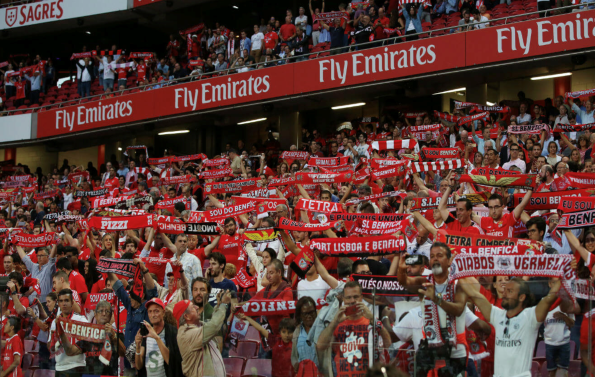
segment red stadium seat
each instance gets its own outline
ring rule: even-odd
[[[252,376],[256,375],[266,377],[271,377],[272,373],[272,363],[271,365],[272,360],[268,359],[248,359],[244,368],[244,372],[243,376]]]
[[[224,363],[226,371],[227,374],[232,376],[233,377],[241,377],[243,372],[245,363],[245,359],[244,358],[234,357],[227,357],[229,358],[224,358]]]
[[[230,349],[229,354],[231,356],[238,356],[245,357],[249,359],[257,356],[260,344],[255,342],[249,341],[240,341],[238,343],[237,350]]]
[[[34,377],[53,377],[55,376],[55,372],[54,370],[38,369],[34,371],[33,376]]]

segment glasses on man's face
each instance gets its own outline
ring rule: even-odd
[[[490,206],[487,208],[491,211],[499,209],[503,206],[501,205],[497,205],[495,206]]]
[[[536,230],[538,229],[529,229],[528,231],[527,229],[527,234],[531,234],[538,231]]]

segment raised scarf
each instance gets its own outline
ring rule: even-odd
[[[459,148],[432,148],[424,147],[421,151],[423,155],[424,159],[432,159],[447,158],[454,159],[459,158]]]
[[[425,111],[421,111],[423,112],[408,112],[404,114],[404,117],[408,119],[414,119],[418,117],[422,117],[426,115],[428,113]]]
[[[371,237],[358,237],[336,238],[318,238],[310,241],[309,247],[313,250],[318,250],[321,254],[335,257],[344,256],[350,257],[363,256],[376,256],[393,254],[402,252],[406,250],[406,242],[403,236],[396,237],[392,236],[373,236]]]
[[[452,123],[458,123],[458,121],[462,118],[459,116],[453,115],[446,113],[440,112],[436,110],[434,112],[434,116],[438,118],[446,121]]]
[[[187,174],[187,175],[180,176],[166,177],[162,177],[159,182],[160,185],[171,185],[184,184],[196,182],[196,179],[191,175]]]
[[[506,176],[500,175],[501,176],[489,175],[480,175],[464,174],[458,175],[457,173],[455,179],[462,183],[473,183],[485,186],[494,187],[501,187],[525,189],[534,189],[536,179],[536,175],[531,175],[523,174]]]
[[[281,186],[292,185],[296,183],[295,178],[291,177],[287,178],[274,178],[268,183],[268,187],[277,187]]]
[[[349,234],[368,235],[391,235],[397,232],[403,232],[409,225],[409,219],[393,222],[373,221],[360,219],[355,222],[350,230]]]
[[[233,172],[231,168],[225,168],[227,169],[223,169],[211,170],[205,171],[198,174],[198,178],[201,179],[219,179],[227,177],[234,177]]]
[[[36,235],[19,232],[19,233],[12,234],[10,238],[13,244],[24,248],[27,247],[33,248],[49,246],[57,243],[56,233],[53,232],[43,233]]]
[[[558,123],[551,132],[579,132],[588,130],[592,131],[595,130],[595,123],[583,124],[572,125],[568,124],[564,124]]]
[[[224,165],[230,165],[231,161],[227,158],[223,157],[224,158],[217,158],[205,160],[203,162],[203,166],[210,167],[218,167]]]
[[[310,153],[306,151],[283,151],[280,158],[285,160],[290,164],[295,160],[306,161],[310,155]]]
[[[476,120],[487,120],[489,117],[489,112],[484,112],[476,114],[467,116],[460,118],[457,122],[459,126],[469,123]]]
[[[422,332],[428,343],[428,347],[433,348],[441,347],[447,343],[454,347],[457,345],[456,317],[448,314],[445,316],[448,318],[440,318],[438,306],[432,301],[428,299],[424,299],[423,304],[424,314],[423,312],[424,322]],[[455,286],[454,282],[447,281],[445,291],[441,294],[437,293],[443,301],[453,303],[455,296]],[[448,339],[443,339],[441,328],[445,328],[448,333]],[[429,283],[435,285],[435,279],[432,273],[428,278]]]
[[[371,179],[375,181],[391,177],[402,176],[406,175],[407,169],[405,163],[400,165],[390,166],[378,169],[372,171]]]
[[[398,165],[405,164],[403,165],[408,165],[410,161],[404,160],[400,160],[393,158],[374,158],[370,160],[370,167],[374,169],[382,168],[384,167]]]
[[[540,135],[542,131],[546,130],[546,139],[548,138],[551,131],[549,125],[545,124],[537,124],[539,125],[532,124],[527,125],[509,125],[507,132],[513,134],[523,134]]]
[[[94,50],[92,51],[83,52],[77,53],[73,53],[70,59],[71,60],[85,58],[87,57],[90,58],[97,55],[96,51]]]
[[[478,104],[473,102],[454,101],[455,107],[455,109],[460,109],[465,108],[478,106]]]
[[[330,166],[337,166],[344,165],[349,163],[349,156],[342,156],[340,157],[311,157],[308,161],[308,165],[311,166],[325,167]]]
[[[317,184],[324,183],[328,184],[350,182],[354,180],[354,174],[350,172],[344,173],[332,173],[326,174],[322,173],[306,173],[300,172],[296,174],[296,183],[301,184]]]
[[[464,159],[450,159],[452,160],[436,161],[411,162],[409,167],[412,174],[413,173],[425,172],[429,171],[436,172],[443,170],[450,170],[455,169],[462,168],[466,167],[466,163]]]
[[[380,151],[387,150],[414,149],[417,143],[414,139],[408,139],[404,140],[398,140],[376,141],[372,141],[372,149]]]
[[[301,198],[295,207],[296,210],[303,210],[313,212],[322,212],[326,213],[339,212],[344,212],[342,205],[338,203]]]
[[[276,228],[284,230],[293,231],[297,231],[304,232],[302,231],[313,232],[324,231],[330,229],[340,229],[340,223],[336,221],[334,222],[318,223],[306,223],[298,221],[294,221],[290,219],[282,217],[279,220],[278,224]]]
[[[186,225],[186,229],[184,233],[188,234],[203,235],[219,235],[219,224],[215,222],[201,223],[192,223],[188,222]]]
[[[155,207],[157,209],[172,209],[172,210],[169,211],[173,213],[173,208],[174,207],[176,203],[184,203],[186,209],[191,209],[191,198],[187,198],[183,196],[178,196],[180,197],[164,199],[158,202]]]
[[[582,97],[591,96],[595,94],[595,89],[590,89],[588,90],[584,90],[572,92],[567,92],[565,93],[565,97],[566,99],[571,98],[578,98]]]
[[[335,166],[319,167],[319,171],[322,173],[340,173],[349,172],[354,173],[352,164],[346,164],[344,165]]]
[[[153,227],[154,224],[153,219],[153,215],[141,215],[137,216],[104,217],[93,217],[88,220],[88,224],[89,228],[104,230],[123,230]]]
[[[359,283],[364,295],[370,295],[374,294],[377,295],[401,297],[410,296],[418,296],[410,292],[399,283],[397,276],[375,275],[365,275],[353,274],[349,277],[351,281],[355,281]]]
[[[112,273],[123,276],[129,278],[134,277],[137,269],[137,267],[133,262],[133,260],[126,259],[110,258],[101,258],[97,263],[96,269],[100,272],[105,273]]]
[[[347,205],[356,205],[363,202],[370,201],[375,201],[382,198],[389,197],[393,197],[400,196],[403,194],[397,191],[391,191],[389,192],[383,192],[366,196],[363,197],[350,200],[345,203]]]
[[[173,216],[168,216],[158,215],[155,219],[157,227],[159,233],[174,234],[178,234],[185,233],[187,229],[186,224],[181,220]]]
[[[472,248],[475,247],[480,247],[521,246],[526,246],[534,251],[535,255],[543,252],[543,245],[535,241],[525,239],[521,239],[483,235],[463,233],[449,230],[439,229],[434,242],[443,242],[456,251],[460,247]]]
[[[569,182],[569,186],[574,188],[583,189],[591,189],[595,187],[595,174],[591,173],[580,173],[568,172],[562,177]]]
[[[250,178],[252,179],[230,181],[220,182],[206,183],[204,190],[206,194],[232,193],[239,192],[247,192],[262,188],[262,181],[258,178]]]
[[[85,172],[71,173],[68,175],[68,179],[71,183],[76,184],[80,184],[78,183],[82,182],[82,178],[85,178],[87,182],[88,181],[90,180],[90,173],[87,171],[83,171]]]
[[[206,220],[211,221],[211,222],[216,221],[223,220],[228,217],[233,217],[250,212],[256,209],[256,206],[254,202],[251,201],[247,203],[233,205],[226,207],[221,208],[217,208],[212,210],[201,212]],[[202,222],[200,221],[191,221],[189,217],[189,222]]]
[[[578,212],[564,213],[560,219],[559,223],[556,229],[570,229],[588,227],[595,225],[595,209],[586,210]]]
[[[412,211],[423,210],[437,209],[440,204],[442,197],[439,196],[434,198],[430,197],[416,198],[412,198],[413,203],[411,209]],[[464,199],[469,199],[473,205],[485,204],[488,201],[490,194],[486,192],[479,192],[475,193],[472,193],[458,197]],[[456,199],[454,195],[448,197],[447,207],[450,208],[456,207]]]
[[[71,320],[63,317],[57,317],[56,330],[59,336],[62,332],[69,337],[79,340],[95,343],[102,343],[104,344],[100,353],[99,360],[105,365],[109,365],[112,357],[112,346],[105,330],[105,325],[101,325]]]
[[[558,208],[562,199],[567,199],[570,197],[580,198],[590,200],[589,196],[595,194],[595,190],[589,189],[582,189],[580,190],[574,190],[550,192],[534,192],[531,197],[529,202],[525,208],[526,211],[549,210]],[[514,194],[513,202],[513,206],[516,206],[520,204],[525,194],[521,193],[519,194]]]
[[[61,191],[58,189],[53,189],[55,190],[45,191],[47,192],[38,193],[34,194],[34,199],[37,201],[43,200],[48,198],[52,198],[61,195]]]
[[[100,208],[114,206],[121,202],[124,202],[134,197],[131,195],[125,195],[115,198],[95,198],[90,201],[91,207],[94,208]]]
[[[472,109],[470,111],[471,113],[484,112],[486,111],[492,113],[509,113],[511,109],[507,106],[492,106],[478,105],[474,105]]]
[[[124,151],[124,155],[128,156],[128,151],[131,150],[144,150],[145,154],[145,158],[149,158],[148,152],[148,148],[144,145],[138,145],[134,146],[129,146],[127,147],[125,153]],[[131,65],[136,63],[132,62],[130,63],[121,64],[117,64],[116,63],[115,68],[128,68],[125,66],[133,66]]]
[[[588,210],[595,209],[595,197],[591,197],[569,196],[564,195],[560,200],[556,209],[568,213]],[[565,192],[568,193],[573,191]]]
[[[154,53],[150,52],[132,52],[129,54],[129,58],[133,59],[140,58],[152,58],[154,55]]]
[[[346,229],[350,229],[353,225],[358,219],[364,219],[372,221],[399,221],[403,220],[410,215],[399,214],[393,213],[375,213],[371,214],[359,213],[331,213],[327,215],[329,221],[344,221]]]
[[[74,196],[78,198],[79,197],[94,197],[105,196],[110,191],[106,188],[100,188],[100,189],[89,191],[76,191]]]
[[[84,216],[82,215],[73,215],[68,211],[62,211],[64,212],[51,213],[47,214],[44,216],[44,220],[54,221],[58,224],[67,223],[72,223],[80,220],[84,218]]]
[[[252,299],[248,301],[241,306],[237,306],[236,309],[241,312],[250,317],[265,316],[290,316],[295,313],[297,301],[292,300],[288,301],[282,300],[275,300],[273,296],[269,299]],[[322,299],[318,299],[316,302],[316,308],[319,309],[327,305],[326,301]]]

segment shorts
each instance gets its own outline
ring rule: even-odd
[[[559,345],[550,345],[546,344],[546,354],[547,370],[552,371],[558,369],[562,369],[567,370],[569,366],[570,356],[570,343]]]

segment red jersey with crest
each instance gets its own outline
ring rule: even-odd
[[[6,341],[6,345],[3,351],[2,368],[3,371],[7,370],[14,361],[15,355],[20,355],[21,363],[14,368],[12,372],[6,375],[6,377],[22,377],[23,375],[21,365],[24,353],[23,350],[23,345],[19,336],[16,334],[10,338]]]
[[[144,63],[142,64],[137,65],[137,82],[141,82],[145,80],[146,79],[147,67]]]
[[[78,292],[78,294],[84,293],[88,293],[88,289],[86,285],[85,281],[82,275],[79,273],[75,271],[71,271],[69,275],[69,280],[70,286],[70,290]]]
[[[481,228],[485,231],[486,235],[502,237],[513,237],[513,231],[514,227],[519,221],[519,219],[515,219],[513,213],[504,214],[500,220],[496,222],[490,217],[481,217],[480,224]]]
[[[221,237],[217,247],[216,251],[222,253],[226,258],[226,263],[230,263],[235,265],[238,271],[242,266],[244,262],[239,260],[239,257],[242,246],[242,237],[237,233],[232,236],[226,234]]]

